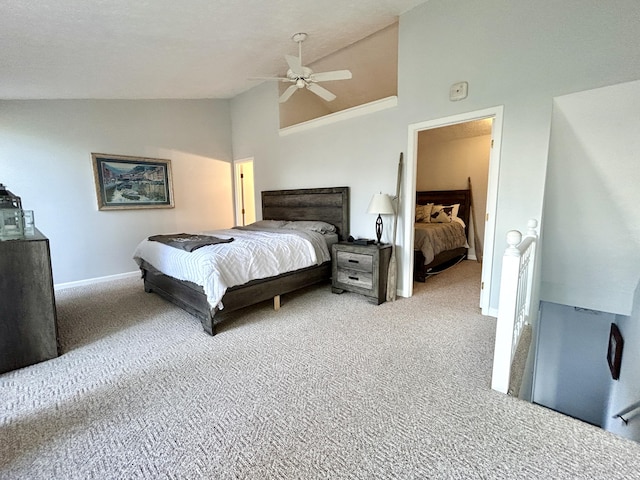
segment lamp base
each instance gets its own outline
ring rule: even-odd
[[[383,224],[382,219],[380,214],[379,214],[376,221],[376,227],[377,245],[381,244],[381,238],[383,230]]]

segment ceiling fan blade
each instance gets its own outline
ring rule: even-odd
[[[335,95],[323,87],[314,83],[310,83],[307,87],[308,89],[325,100],[327,101],[331,101],[335,99],[337,95]]]
[[[287,101],[295,92],[298,88],[296,85],[290,85],[280,97],[279,99],[279,103],[283,103]]]
[[[286,77],[251,77],[247,80],[275,80],[284,82],[287,81],[292,81],[290,78]]]
[[[303,69],[301,64],[301,60],[299,57],[295,57],[290,55],[285,55],[285,58],[291,71],[297,76],[303,76]]]
[[[352,73],[348,70],[336,70],[338,71],[321,72],[312,74],[310,80],[317,82],[325,81],[342,80],[347,80],[352,78]]]

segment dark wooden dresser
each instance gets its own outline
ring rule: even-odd
[[[57,332],[57,322],[50,256],[49,240],[36,229],[35,234],[22,239],[10,240],[0,240],[0,374],[59,356]]]

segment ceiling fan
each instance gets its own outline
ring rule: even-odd
[[[289,55],[284,55],[289,67],[285,77],[260,77],[256,79],[269,80],[275,80],[292,83],[279,98],[279,103],[284,103],[299,89],[306,88],[326,101],[331,101],[335,99],[336,95],[318,84],[319,82],[352,79],[352,73],[348,70],[340,70],[315,73],[308,67],[302,65],[302,43],[307,37],[307,33],[297,33],[292,36],[292,40],[298,44],[299,55],[297,57]]]

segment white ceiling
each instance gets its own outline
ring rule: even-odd
[[[120,0],[3,0],[0,4],[0,99],[110,98],[230,98],[258,84],[252,77],[284,74],[286,70],[285,54],[297,55],[297,46],[290,38],[296,31],[310,34],[304,45],[304,63],[310,63],[357,41],[397,21],[398,16],[426,0]]]

